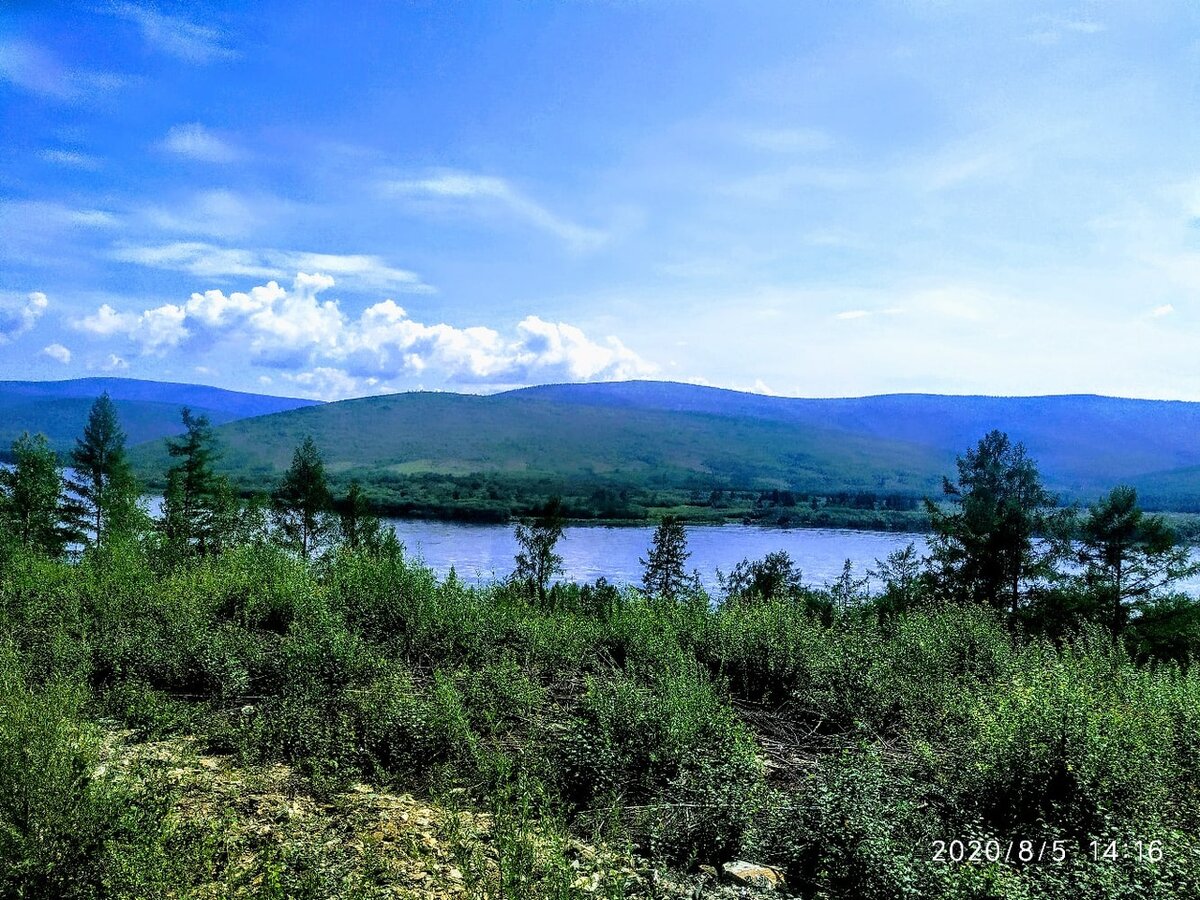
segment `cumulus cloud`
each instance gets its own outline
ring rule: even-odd
[[[595,341],[576,326],[527,315],[507,335],[488,327],[421,323],[391,298],[375,303],[356,317],[347,316],[339,302],[321,297],[336,284],[330,275],[300,273],[288,290],[274,280],[244,292],[207,291],[194,293],[184,304],[168,304],[140,312],[119,312],[107,304],[73,323],[74,327],[99,338],[121,338],[143,354],[165,353],[194,336],[208,346],[222,345],[243,349],[252,363],[281,370],[283,379],[313,395],[328,398],[373,392],[393,379],[420,376],[466,386],[505,386],[548,382],[628,379],[652,374],[657,369],[613,336]]]
[[[123,358],[115,354],[109,354],[98,364],[91,367],[92,368],[107,372],[113,372],[127,370],[129,366],[128,362]]]
[[[0,344],[6,343],[31,330],[44,313],[48,305],[48,298],[43,292],[31,292],[21,301],[0,302]]]
[[[171,304],[165,304],[138,314],[118,312],[108,304],[102,304],[94,314],[73,320],[71,324],[76,330],[98,337],[124,336],[138,346],[143,353],[160,354],[178,345],[191,334],[185,326],[186,312],[182,307]]]
[[[241,155],[240,151],[225,139],[199,123],[175,125],[167,133],[158,146],[165,151],[200,161],[216,163],[228,163],[237,160]]]
[[[53,343],[43,348],[41,352],[45,356],[62,364],[69,364],[72,358],[72,354],[70,350],[60,343]]]
[[[1150,314],[1152,318],[1159,318],[1170,315],[1174,312],[1174,308],[1172,304],[1168,303],[1155,307]]]
[[[385,191],[395,196],[412,198],[484,212],[499,210],[525,223],[555,236],[577,250],[595,249],[606,241],[607,237],[603,231],[579,225],[554,213],[519,190],[506,179],[452,170],[441,170],[423,178],[392,180],[384,184]]]
[[[185,19],[166,15],[149,8],[129,3],[116,3],[111,8],[114,15],[135,23],[139,28],[146,43],[157,50],[192,63],[203,64],[219,59],[235,58],[236,53],[223,45],[221,32],[211,27],[196,24]]]
[[[268,249],[252,249],[221,247],[206,242],[185,241],[156,245],[127,245],[119,247],[111,253],[115,259],[148,267],[181,271],[203,278],[226,277],[243,277],[277,279],[286,278],[289,272],[319,269],[337,274],[342,281],[359,288],[410,293],[432,293],[434,288],[422,282],[418,274],[390,266],[378,256],[358,254],[343,255]]]

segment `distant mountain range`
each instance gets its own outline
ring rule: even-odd
[[[90,405],[106,389],[115,402],[131,445],[179,434],[182,430],[180,412],[183,405],[207,415],[215,425],[315,405],[316,401],[252,394],[197,385],[116,378],[86,378],[51,382],[9,381],[0,383],[0,451],[7,450],[12,441],[24,431],[45,433],[57,451],[68,451],[82,431]]]
[[[305,406],[256,418],[237,418],[218,429],[229,469],[248,484],[286,468],[295,444],[310,433],[323,450],[332,474],[380,483],[411,475],[473,475],[665,488],[727,487],[816,491],[938,492],[942,475],[954,473],[954,458],[990,429],[999,428],[1026,444],[1050,486],[1069,498],[1086,500],[1117,483],[1134,483],[1148,503],[1161,508],[1200,509],[1200,403],[1133,400],[1084,395],[1007,398],[908,394],[846,399],[779,398],[669,382],[626,382],[542,386],[488,396],[416,392]],[[139,460],[149,473],[166,465],[161,447],[140,448]]]
[[[637,382],[547,385],[487,396],[416,392],[328,403],[239,392],[196,385],[107,378],[55,382],[0,382],[0,450],[24,430],[45,432],[57,450],[68,451],[82,429],[90,403],[106,389],[115,400],[140,468],[152,478],[167,465],[161,438],[179,434],[182,405],[211,417],[224,448],[223,464],[243,485],[260,485],[286,468],[295,444],[311,433],[323,450],[332,475],[380,485],[409,478],[486,476],[511,482],[666,489],[774,488],[813,492],[937,493],[943,474],[954,475],[954,457],[995,427],[1026,444],[1050,486],[1070,499],[1088,500],[1116,483],[1134,483],[1148,506],[1200,510],[1200,403],[1122,399],[1088,395],[1003,397],[903,394],[845,399],[780,398],[670,382]]]

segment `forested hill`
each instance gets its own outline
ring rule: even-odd
[[[470,476],[646,489],[727,487],[808,491],[938,492],[942,474],[952,474],[954,457],[995,427],[1026,443],[1051,487],[1073,499],[1087,500],[1117,483],[1134,483],[1156,507],[1190,509],[1200,506],[1200,404],[1077,396],[1017,398],[923,395],[898,395],[830,400],[778,398],[674,383],[631,382],[537,387],[490,396],[412,393],[336,402],[228,424],[218,430],[228,469],[247,484],[285,469],[296,443],[311,433],[336,477],[356,476],[377,487],[416,476]],[[137,457],[146,471],[161,470],[166,460],[160,448],[144,448]]]
[[[5,449],[24,431],[45,433],[54,449],[68,451],[82,430],[91,404],[106,390],[114,400],[131,445],[181,433],[180,407],[188,406],[219,424],[314,405],[316,401],[246,393],[198,385],[115,378],[85,378],[51,382],[14,381],[0,382],[0,450]]]
[[[1056,490],[1087,496],[1121,481],[1137,484],[1149,500],[1153,494],[1162,502],[1200,503],[1200,403],[1116,398],[1093,395],[1057,395],[1033,397],[1004,397],[919,394],[893,394],[857,398],[817,399],[773,397],[678,383],[645,381],[600,384],[550,385],[516,391],[511,394],[576,405],[633,410],[686,410],[730,418],[759,420],[836,430],[851,434],[913,444],[936,452],[960,452],[995,427],[1024,443]]]

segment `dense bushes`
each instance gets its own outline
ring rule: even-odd
[[[1128,652],[1107,633],[1073,630],[1047,638],[1015,634],[996,610],[947,606],[879,616],[869,605],[839,610],[812,589],[713,605],[694,597],[671,603],[607,585],[556,587],[542,605],[503,585],[472,589],[453,578],[442,581],[398,552],[372,556],[339,550],[309,564],[265,545],[167,567],[135,547],[113,546],[72,566],[13,551],[0,575],[0,814],[1,894],[24,896],[136,896],[186,859],[157,805],[103,772],[98,718],[107,716],[151,738],[185,732],[250,761],[290,761],[322,792],[361,777],[426,794],[452,792],[477,806],[494,806],[635,845],[642,854],[685,867],[745,855],[782,868],[796,893],[816,897],[1077,897],[1073,884],[1086,884],[1094,896],[1188,896],[1200,878],[1195,846],[1200,819],[1200,677],[1168,660],[1189,655],[1177,646],[1149,662],[1158,619],[1133,624]],[[933,859],[935,840],[1067,840],[1070,859],[1057,865],[953,864]],[[1160,862],[1130,857],[1132,840],[1164,842]],[[1118,860],[1092,859],[1092,840],[1125,842]],[[1160,619],[1184,614],[1164,604]]]

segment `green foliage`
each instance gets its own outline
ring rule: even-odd
[[[98,730],[81,717],[86,694],[77,684],[57,679],[37,691],[28,688],[12,645],[0,644],[0,862],[0,896],[44,899],[136,896],[154,880],[155,870],[165,869],[162,797],[156,802],[101,774]],[[130,871],[126,863],[135,858],[142,863],[137,871]]]
[[[26,432],[12,444],[13,468],[0,469],[0,530],[7,532],[13,539],[24,547],[58,557],[65,551],[70,535],[62,523],[63,505],[63,487],[60,466],[44,435],[32,436]]]
[[[332,512],[333,500],[326,478],[323,458],[311,436],[307,436],[294,450],[291,466],[284,475],[272,498],[275,524],[283,545],[297,552],[306,559],[330,543],[336,532],[338,523]]]
[[[181,415],[185,431],[183,437],[166,441],[168,456],[179,461],[168,470],[163,502],[162,527],[165,538],[173,553],[183,555],[203,555],[219,551],[229,537],[229,525],[236,517],[233,495],[227,481],[215,472],[214,464],[218,456],[211,424],[206,415],[195,415],[185,406]]]
[[[1064,553],[1063,542],[1069,522],[1065,515],[1048,512],[1058,502],[1043,486],[1039,471],[1021,443],[1013,444],[1007,435],[994,429],[958,459],[958,483],[944,479],[943,491],[957,506],[956,512],[945,512],[930,500],[926,502],[933,532],[930,538],[931,564],[937,574],[937,583],[946,596],[1018,611],[1029,586],[1053,575],[1055,563]],[[1034,540],[1039,535],[1047,539],[1040,547]]]
[[[726,575],[718,571],[718,580],[725,594],[725,601],[754,602],[782,599],[799,600],[807,594],[802,583],[802,572],[786,551],[775,551],[756,561],[742,560]]]
[[[646,558],[639,560],[644,568],[643,587],[647,594],[673,601],[685,593],[695,589],[697,579],[689,577],[686,571],[686,563],[690,555],[687,549],[683,519],[677,516],[667,515],[662,518],[652,538],[652,544]]]
[[[67,484],[73,495],[68,511],[68,523],[75,533],[88,536],[92,546],[100,548],[113,539],[143,531],[148,523],[146,515],[139,505],[140,489],[125,451],[126,436],[120,424],[115,405],[106,391],[92,405],[83,431],[70,455],[74,476]]]
[[[745,857],[782,868],[796,894],[817,897],[1074,898],[1082,885],[1095,896],[1194,896],[1200,868],[1200,677],[1189,667],[1200,642],[1200,614],[1194,601],[1153,590],[1116,643],[1085,578],[1029,589],[1019,616],[968,597],[957,603],[903,550],[879,565],[886,593],[868,600],[853,570],[825,589],[806,588],[786,553],[741,563],[727,579],[725,603],[691,592],[671,602],[607,583],[550,585],[560,520],[553,508],[527,530],[525,577],[478,588],[435,575],[399,547],[340,546],[311,559],[264,539],[235,505],[233,523],[208,550],[116,540],[72,563],[23,546],[8,547],[0,573],[0,689],[0,843],[22,865],[0,889],[23,896],[157,896],[194,879],[221,852],[213,837],[173,831],[161,808],[106,770],[101,715],[145,738],[193,735],[203,749],[235,752],[244,762],[286,762],[326,803],[359,778],[494,811],[490,856],[505,896],[579,896],[570,858],[574,838],[600,835],[676,868]],[[1061,866],[953,865],[932,860],[934,840],[1069,839],[1074,856]],[[328,896],[340,889],[306,850],[262,850],[245,890],[279,896]],[[1089,841],[1136,838],[1174,848],[1162,862],[1088,860]],[[472,856],[462,871],[484,871]]]
[[[552,498],[530,523],[516,525],[514,530],[519,549],[515,559],[515,569],[512,577],[514,582],[522,584],[544,605],[547,600],[550,579],[562,571],[562,557],[554,551],[562,535],[564,520],[561,503],[558,498]]]
[[[1118,486],[1094,505],[1083,525],[1078,559],[1083,567],[1082,580],[1108,618],[1108,624],[1114,634],[1119,634],[1127,624],[1129,603],[1147,600],[1162,592],[1171,582],[1195,573],[1200,567],[1191,562],[1189,548],[1179,544],[1172,530],[1160,516],[1145,516],[1138,506],[1136,490],[1127,486]]]

